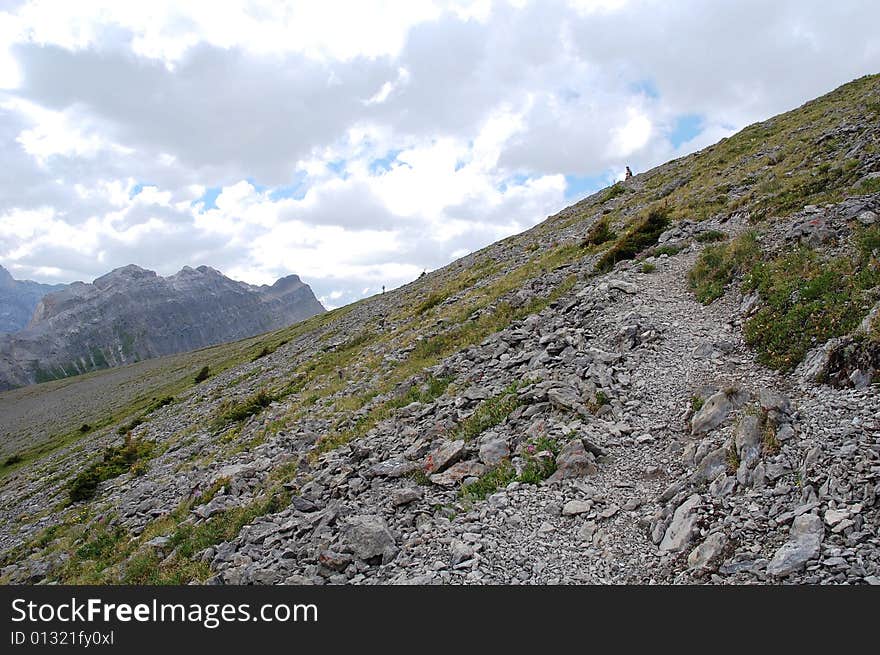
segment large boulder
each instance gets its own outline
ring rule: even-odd
[[[807,562],[819,556],[825,529],[821,518],[815,514],[803,514],[795,518],[790,533],[789,540],[778,549],[768,566],[768,574],[777,577],[784,577],[803,569]]]
[[[684,501],[675,511],[671,522],[658,548],[663,552],[669,552],[676,553],[681,551],[690,544],[697,531],[698,517],[698,510],[702,503],[701,495],[693,494]]]
[[[548,482],[556,482],[567,478],[582,477],[598,473],[595,456],[592,452],[588,451],[582,439],[573,439],[564,446],[556,459],[556,471],[548,478]]]
[[[391,561],[397,553],[396,541],[383,518],[376,515],[357,515],[349,518],[343,530],[343,541],[357,558],[364,561],[369,561],[381,557],[383,564]]]

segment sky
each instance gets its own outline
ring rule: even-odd
[[[860,75],[880,72],[880,3],[842,0],[717,0],[435,1],[431,0],[285,1],[84,0],[30,1],[0,0],[0,262],[17,278],[48,282],[88,281],[131,262],[169,276],[185,266],[208,265],[251,284],[270,284],[283,275],[298,274],[330,308],[406,283],[485,245],[533,226],[571,203],[622,178],[626,164],[636,173],[715,142],[754,122],[791,109]]]

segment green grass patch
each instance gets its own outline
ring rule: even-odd
[[[518,395],[518,384],[514,383],[509,386],[500,394],[482,401],[474,412],[460,423],[452,437],[456,439],[472,440],[490,428],[499,424],[505,420],[509,414],[521,404]]]
[[[596,264],[596,270],[600,272],[606,272],[612,269],[615,264],[621,261],[635,258],[641,252],[656,243],[659,237],[668,226],[670,222],[668,213],[665,208],[655,207],[650,209],[647,215],[638,220],[617,239],[610,249],[605,252]]]
[[[705,248],[688,274],[688,282],[698,301],[707,304],[722,296],[727,285],[738,275],[742,275],[752,267],[762,256],[756,233],[750,230],[726,244],[710,245]]]
[[[463,485],[459,492],[459,496],[464,499],[472,501],[483,500],[516,479],[516,473],[514,468],[509,461],[503,460],[496,468],[492,469],[478,478],[475,482],[469,484]]]
[[[225,403],[222,407],[220,415],[214,420],[214,427],[223,427],[232,423],[241,422],[253,415],[257,414],[270,405],[275,399],[271,394],[264,389],[260,390],[241,401],[230,403]]]
[[[150,457],[154,451],[155,443],[150,441],[127,438],[121,446],[112,446],[105,449],[102,460],[92,465],[73,479],[70,483],[68,489],[70,502],[76,502],[91,499],[96,494],[98,486],[101,482],[114,478],[132,470],[132,468]]]
[[[613,199],[626,193],[627,189],[622,182],[618,182],[608,188],[603,195],[600,202],[605,203]]]
[[[858,325],[872,303],[868,290],[880,285],[880,267],[875,259],[840,257],[825,260],[811,250],[802,248],[797,251],[757,265],[745,280],[746,288],[758,290],[763,306],[743,325],[746,342],[757,350],[759,361],[772,368],[785,371],[795,367],[809,350],[832,338],[849,333]]]
[[[860,182],[857,188],[860,194],[866,194],[875,193],[880,191],[880,178],[875,177],[871,179],[866,179]]]
[[[727,240],[727,234],[718,230],[710,230],[698,233],[695,237],[695,240],[701,243],[711,243]]]

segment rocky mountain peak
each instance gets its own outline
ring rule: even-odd
[[[148,270],[134,264],[130,264],[112,270],[112,271],[94,280],[93,285],[100,289],[105,289],[115,285],[126,284],[132,282],[149,279],[153,279],[158,277],[154,271]]]
[[[281,327],[324,311],[309,287],[294,276],[297,286],[290,280],[282,280],[279,287],[255,287],[230,279],[209,266],[187,267],[165,279],[154,272],[133,264],[118,268],[96,279],[92,284],[74,283],[59,292],[46,294],[36,306],[26,329],[0,341],[0,389],[53,379],[238,339]]]

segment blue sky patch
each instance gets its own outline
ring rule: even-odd
[[[346,160],[342,159],[338,159],[327,163],[326,165],[328,169],[343,179],[343,180],[348,178],[348,174],[346,171]]]
[[[275,201],[289,198],[297,200],[304,198],[308,190],[307,180],[308,176],[305,171],[298,171],[294,176],[293,181],[288,185],[284,185],[276,187],[269,192],[268,196],[270,200]]]
[[[608,186],[612,183],[610,179],[611,175],[607,173],[591,176],[587,176],[565,175],[566,184],[565,195],[566,200],[576,199],[580,199],[592,194],[599,190]]]
[[[258,193],[262,193],[270,187],[258,183],[252,178],[247,177],[246,180]]]
[[[678,148],[681,144],[691,140],[702,132],[704,123],[704,116],[696,114],[686,114],[677,116],[671,133],[669,138],[674,148]]]
[[[520,186],[526,183],[530,179],[528,175],[522,174],[517,174],[506,178],[496,187],[500,192],[504,193],[510,188],[516,186]]]
[[[370,162],[369,169],[370,173],[375,174],[383,173],[391,170],[392,166],[397,160],[398,155],[403,151],[400,149],[388,151],[383,157],[375,159]]]
[[[194,205],[201,203],[204,205],[202,211],[206,211],[217,208],[216,200],[222,190],[222,187],[208,187],[200,198],[192,203]]]
[[[129,195],[130,199],[140,194],[144,187],[155,186],[148,182],[137,182],[132,188]]]
[[[646,79],[634,82],[630,86],[631,90],[636,93],[642,94],[654,99],[659,98],[660,94],[656,86],[652,80]]]

